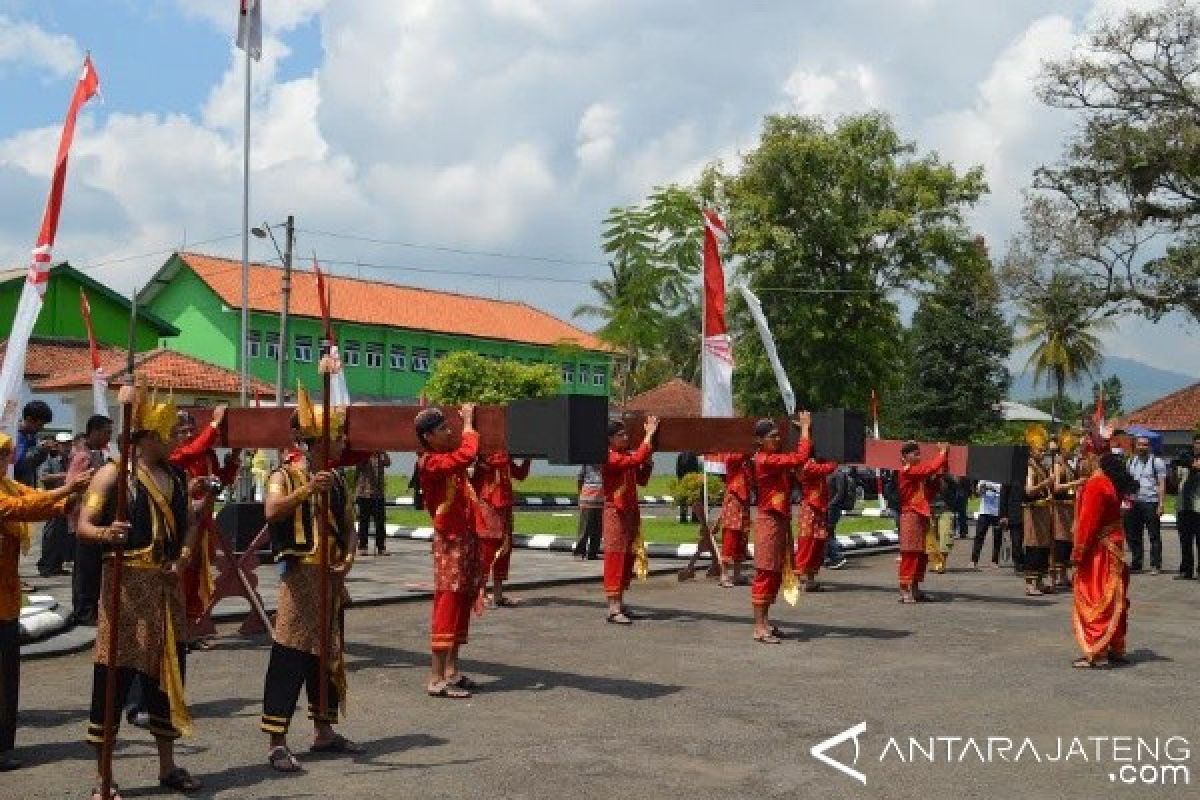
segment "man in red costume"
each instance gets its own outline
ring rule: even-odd
[[[499,451],[478,458],[472,479],[479,501],[480,569],[484,588],[490,572],[493,583],[493,593],[487,600],[489,607],[511,607],[519,604],[519,600],[504,596],[503,583],[508,579],[512,548],[513,524],[513,480],[522,481],[529,476],[531,461],[527,458],[517,464],[506,451]]]
[[[414,420],[415,431],[424,451],[417,459],[425,505],[433,520],[434,589],[431,628],[431,675],[426,690],[432,697],[468,698],[476,684],[458,669],[458,651],[468,638],[470,614],[480,589],[478,541],[476,533],[477,499],[466,472],[478,455],[479,435],[474,427],[474,404],[464,404],[461,409],[463,424],[461,438],[451,429],[442,410],[435,407],[423,409]]]
[[[916,442],[909,441],[904,444],[901,451],[902,466],[899,472],[900,518],[899,532],[901,559],[898,567],[900,594],[900,602],[908,604],[931,599],[920,592],[919,585],[923,581],[928,558],[925,539],[932,515],[929,499],[929,478],[942,472],[948,464],[948,446],[940,443],[938,456],[928,463],[921,463],[920,449]]]
[[[194,629],[206,610],[214,592],[213,561],[215,557],[217,536],[214,526],[213,512],[216,495],[236,480],[240,464],[240,450],[232,450],[221,465],[214,450],[227,407],[223,404],[215,407],[210,424],[197,433],[195,418],[186,411],[180,411],[178,430],[182,443],[170,453],[169,463],[185,472],[192,490],[191,499],[198,512],[199,539],[196,556],[182,572],[181,579],[184,596],[189,648],[207,649],[207,645]]]
[[[1125,654],[1128,610],[1129,569],[1124,560],[1125,537],[1122,525],[1121,500],[1123,495],[1136,491],[1137,485],[1120,460],[1100,437],[1093,434],[1087,447],[1086,459],[1099,466],[1084,484],[1079,500],[1071,559],[1075,571],[1072,621],[1075,637],[1084,655],[1072,663],[1076,669],[1128,664]]]
[[[797,472],[801,495],[801,502],[799,512],[797,546],[794,563],[796,574],[804,576],[803,590],[808,592],[822,589],[815,579],[824,561],[829,533],[827,524],[830,495],[828,477],[838,469],[838,462],[821,459],[811,458]]]
[[[740,453],[726,453],[718,457],[725,465],[725,490],[720,519],[722,532],[721,551],[721,560],[724,568],[720,586],[729,589],[742,582],[742,565],[747,554],[747,539],[750,528],[750,500],[753,481],[753,464],[751,455]]]
[[[658,418],[649,415],[645,422],[644,440],[636,450],[629,452],[629,436],[624,424],[618,420],[611,421],[608,428],[609,450],[607,458],[601,469],[605,501],[602,530],[604,556],[603,583],[608,604],[607,623],[630,625],[633,618],[623,602],[624,593],[629,587],[633,574],[636,551],[640,537],[640,513],[637,486],[648,481],[653,449],[652,439],[658,427]]]
[[[811,457],[810,426],[812,417],[806,410],[797,414],[792,424],[799,428],[800,436],[795,453],[780,453],[782,442],[780,431],[772,419],[761,419],[756,423],[755,432],[758,449],[753,459],[755,480],[757,488],[757,513],[754,523],[754,553],[755,575],[751,588],[754,621],[753,638],[760,643],[777,644],[781,642],[779,630],[769,623],[768,612],[780,589],[784,567],[791,555],[791,533],[790,529],[792,474]]]

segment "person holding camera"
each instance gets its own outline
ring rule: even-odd
[[[1140,573],[1143,568],[1144,547],[1143,530],[1148,535],[1150,546],[1150,575],[1158,575],[1162,567],[1162,549],[1160,520],[1163,513],[1166,491],[1167,468],[1162,458],[1152,454],[1149,438],[1145,436],[1138,436],[1135,441],[1135,453],[1125,466],[1137,484],[1136,497],[1124,516],[1125,536],[1131,555],[1131,572]]]
[[[19,482],[31,488],[36,488],[39,469],[52,452],[52,443],[39,441],[38,435],[53,419],[53,414],[46,402],[35,400],[26,404],[22,410],[22,417],[16,432],[13,466],[13,477]]]
[[[1190,580],[1195,579],[1196,549],[1200,544],[1200,434],[1196,434],[1193,438],[1191,450],[1183,454],[1177,463],[1181,469],[1176,509],[1177,525],[1181,548],[1181,562],[1177,579]]]
[[[210,424],[198,433],[195,419],[188,411],[180,411],[177,433],[180,444],[172,450],[168,460],[170,464],[184,471],[193,489],[191,495],[193,504],[197,509],[197,523],[199,534],[196,557],[190,561],[181,576],[188,629],[188,646],[193,649],[208,649],[208,645],[196,629],[207,609],[215,588],[213,572],[217,536],[214,526],[214,506],[217,495],[236,480],[240,465],[240,450],[232,450],[221,463],[213,447],[218,443],[220,427],[228,407],[223,404],[215,407]]]

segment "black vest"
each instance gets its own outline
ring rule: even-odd
[[[273,557],[277,560],[288,557],[315,558],[317,554],[317,533],[314,516],[318,498],[315,493],[299,505],[289,517],[268,523]],[[343,559],[346,554],[344,543],[349,532],[344,529],[349,491],[341,471],[334,471],[335,478],[329,496],[329,534],[333,547],[330,560]],[[285,495],[290,495],[306,483],[310,477],[307,471],[294,468],[281,468],[272,473],[282,475]]]
[[[125,558],[132,560],[148,555],[153,563],[159,564],[179,557],[188,530],[189,503],[186,474],[171,464],[163,464],[164,468],[171,480],[171,488],[163,497],[168,507],[164,514],[139,476],[132,480],[129,499],[130,535],[124,547]],[[107,497],[101,518],[101,526],[110,525],[115,519],[116,496],[114,492]],[[106,552],[113,550],[111,545],[105,545]]]

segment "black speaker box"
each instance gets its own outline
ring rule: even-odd
[[[215,518],[216,525],[228,541],[233,541],[235,552],[243,553],[265,524],[265,505],[257,502],[246,502],[244,503],[228,503],[219,510]],[[264,540],[262,549],[270,551],[270,538]]]
[[[814,458],[844,463],[862,463],[865,459],[866,421],[864,412],[841,409],[818,411],[812,414],[812,428],[811,435]]]
[[[577,395],[561,395],[557,397],[514,401],[507,408],[507,449],[512,456],[540,458],[559,465],[601,464],[607,457],[607,437],[608,401],[606,397]]]
[[[968,447],[967,466],[967,477],[974,481],[985,480],[1009,485],[1024,486],[1028,466],[1029,448],[1023,445],[973,445]]]

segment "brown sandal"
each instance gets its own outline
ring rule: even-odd
[[[466,699],[472,697],[471,692],[443,681],[427,687],[427,694],[432,697],[455,699]]]
[[[768,631],[768,632],[754,635],[754,641],[765,644],[779,644],[783,641],[781,638]]]
[[[287,773],[293,773],[303,771],[299,762],[287,747],[282,745],[273,747],[269,751],[267,759],[269,766],[276,771]]]

